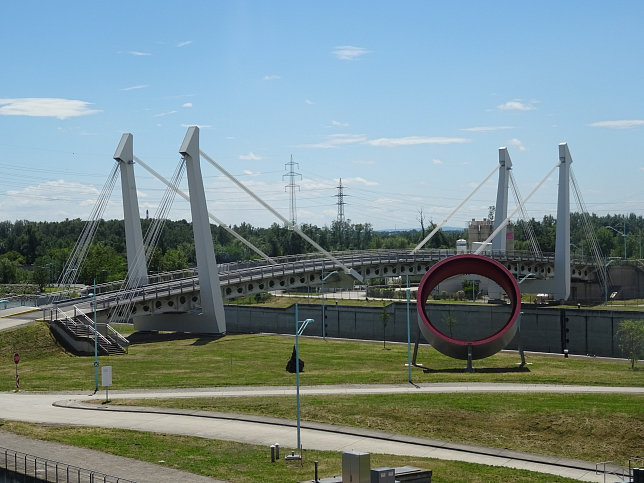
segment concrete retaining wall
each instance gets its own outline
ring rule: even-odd
[[[640,319],[641,315],[631,312],[549,308],[538,306],[523,306],[519,333],[506,348],[517,349],[520,337],[524,350],[531,351],[561,353],[567,348],[571,354],[586,354],[608,357],[622,357],[615,335],[620,322],[627,319]],[[395,302],[385,307],[360,307],[326,304],[326,336],[332,337],[373,340],[383,340],[401,342],[407,342],[407,307],[405,302]],[[469,338],[475,340],[490,335],[506,323],[509,307],[460,305],[444,305],[432,304],[429,313],[433,324],[443,332],[454,337],[465,340]],[[278,308],[226,305],[227,330],[231,333],[250,333],[263,332],[295,334],[295,307]],[[300,304],[298,308],[298,320],[311,318],[317,321],[306,329],[305,335],[322,336],[321,316],[321,305]],[[418,319],[415,304],[411,304],[409,313],[411,338],[412,344],[416,339]],[[383,328],[383,314],[385,309],[389,315],[387,325]]]

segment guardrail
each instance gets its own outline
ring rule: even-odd
[[[252,260],[240,262],[225,263],[218,266],[221,286],[228,287],[245,283],[256,284],[262,289],[262,281],[271,278],[297,277],[292,279],[297,284],[297,278],[303,283],[302,276],[313,282],[319,282],[322,275],[340,269],[333,261],[316,254],[307,254],[279,257],[274,258],[277,263],[269,263],[265,260]],[[382,272],[371,267],[390,265],[419,265],[415,270],[418,274],[437,261],[457,253],[454,249],[440,249],[422,250],[415,253],[402,250],[372,250],[337,252],[333,255],[344,264],[361,272],[366,279],[385,276],[395,276],[397,269],[393,268],[389,274],[386,267]],[[124,299],[140,297],[144,303],[148,299],[157,299],[165,294],[191,292],[197,291],[198,285],[198,275],[195,269],[150,275],[148,285],[121,292],[115,291],[102,291],[97,285],[96,294],[97,306],[103,309],[121,305]],[[488,254],[507,265],[528,265],[532,263],[541,264],[554,262],[554,254],[544,254],[538,257],[531,253],[522,251],[500,252],[490,250]],[[86,295],[56,302],[63,306],[90,300]],[[273,288],[273,284],[266,284],[269,290]],[[227,288],[227,296],[232,292]],[[108,288],[106,283],[102,288]]]
[[[19,475],[24,478],[29,477],[37,481],[63,483],[136,483],[132,480],[118,477],[37,456],[5,448],[0,447],[0,469]]]

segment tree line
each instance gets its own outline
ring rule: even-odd
[[[25,220],[0,222],[0,283],[34,283],[42,287],[58,280],[65,264],[84,226],[84,221],[76,218],[57,222],[32,222]],[[409,249],[417,245],[435,225],[421,219],[421,228],[397,231],[375,231],[370,223],[353,223],[349,220],[322,227],[306,224],[299,226],[303,231],[325,249],[331,251],[381,249]],[[78,278],[81,283],[104,282],[123,279],[127,271],[124,220],[104,220],[100,224]],[[624,247],[628,258],[642,258],[642,234],[644,223],[642,217],[632,214],[626,217],[617,215],[590,215],[590,221],[604,256],[624,257]],[[192,226],[185,220],[167,221],[148,265],[151,272],[177,270],[196,265]],[[276,223],[267,228],[256,227],[244,223],[231,227],[240,235],[271,257],[298,254],[315,250],[294,231]],[[218,262],[222,263],[257,258],[256,254],[221,227],[212,225],[211,230]],[[539,220],[528,220],[543,252],[554,252],[556,221],[550,214]],[[573,253],[583,255],[591,254],[589,241],[585,238],[581,214],[574,212],[571,216],[571,239]],[[454,249],[458,238],[467,238],[466,230],[447,231],[439,230],[425,247]],[[515,235],[515,250],[529,250],[529,243],[526,239],[524,222],[514,225]],[[144,234],[153,220],[143,219],[142,228]]]

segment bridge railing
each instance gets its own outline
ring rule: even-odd
[[[276,263],[272,264],[264,260],[252,260],[219,264],[220,280],[222,287],[249,282],[261,284],[262,280],[294,276],[300,278],[304,276],[311,285],[319,284],[323,275],[343,269],[335,262],[316,253],[276,257]],[[345,265],[363,273],[369,266],[398,265],[404,264],[420,266],[412,272],[421,275],[431,264],[457,253],[454,249],[425,249],[412,253],[406,248],[396,250],[372,250],[335,252],[334,257]],[[136,297],[140,300],[155,299],[179,293],[193,292],[198,289],[198,273],[196,268],[150,275],[150,284],[123,292],[112,291],[102,293],[97,289],[97,307],[102,309],[122,304],[125,299]],[[554,254],[548,253],[539,256],[527,251],[490,251],[488,255],[511,267],[554,262]],[[367,278],[390,276],[399,276],[401,272],[395,270],[377,275],[373,271]],[[86,296],[66,301],[66,305],[89,300]]]
[[[0,447],[0,468],[13,473],[16,477],[14,481],[34,481],[68,483],[135,483],[134,481],[75,466],[34,455]]]

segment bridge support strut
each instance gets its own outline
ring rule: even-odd
[[[498,181],[494,223],[494,230],[496,230],[503,221],[507,218],[508,204],[508,191],[510,174],[509,173],[512,167],[512,163],[507,148],[501,147],[499,150],[499,176]],[[496,252],[501,252],[505,253],[507,240],[507,225],[504,225],[500,232],[492,239],[492,249]]]
[[[178,152],[184,156],[189,188],[192,219],[200,290],[203,322],[198,323],[198,328],[192,328],[192,332],[225,334],[226,330],[225,316],[217,265],[215,255],[200,165],[199,136],[199,128],[191,125]]]
[[[148,280],[146,260],[142,234],[137,192],[134,171],[133,148],[133,136],[129,133],[123,134],[113,158],[119,163],[121,179],[123,205],[129,280],[133,283],[131,288],[143,286],[148,284]]]
[[[572,160],[567,143],[559,143],[559,176],[555,251],[555,259],[554,266],[555,278],[553,294],[555,300],[567,300],[570,295],[570,285],[571,276],[570,253],[570,168]]]

